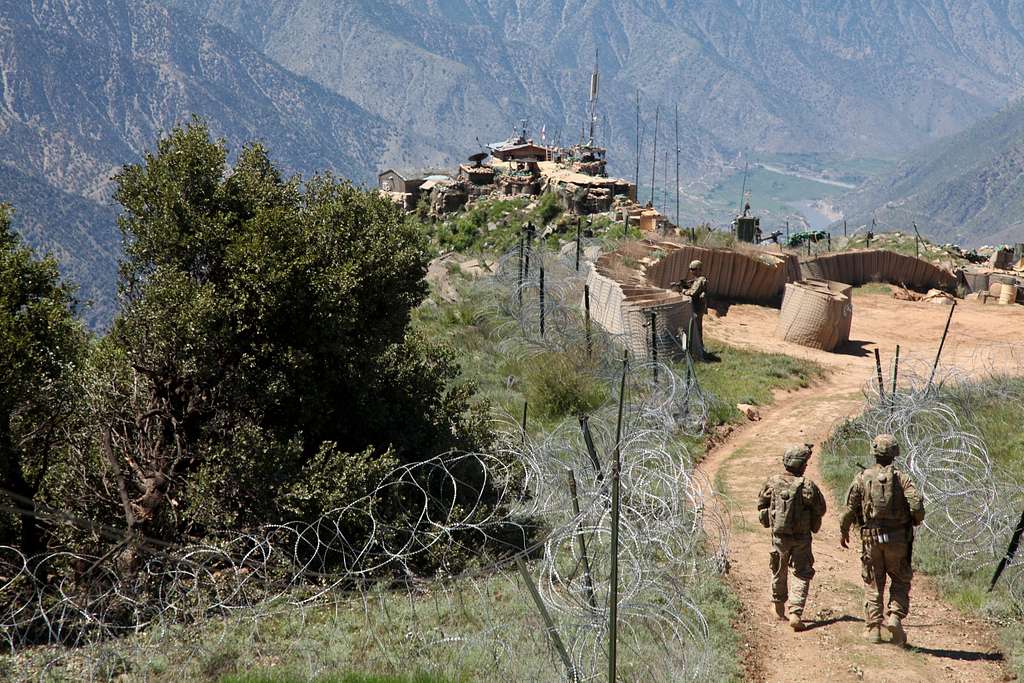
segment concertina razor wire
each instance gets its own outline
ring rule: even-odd
[[[398,671],[459,672],[467,661],[483,662],[476,674],[495,680],[597,680],[607,669],[611,521],[610,462],[616,447],[621,451],[618,606],[620,671],[642,680],[709,680],[715,655],[706,620],[696,597],[700,583],[724,569],[728,526],[679,436],[703,434],[713,398],[701,390],[694,375],[666,362],[629,365],[620,440],[615,442],[620,373],[619,343],[582,317],[581,302],[587,262],[576,272],[574,254],[556,254],[536,243],[500,257],[494,276],[474,285],[492,289],[479,313],[496,327],[503,353],[531,356],[550,351],[589,354],[588,372],[608,387],[608,402],[585,419],[569,418],[549,430],[524,430],[516,417],[499,418],[498,440],[488,453],[443,453],[426,461],[402,465],[385,476],[375,491],[312,521],[267,526],[247,532],[221,531],[189,546],[136,538],[146,559],[135,572],[120,571],[114,559],[125,541],[123,531],[45,508],[38,513],[53,523],[86,525],[111,544],[105,556],[59,552],[28,558],[12,547],[0,547],[0,636],[11,655],[3,665],[14,679],[60,677],[99,680],[158,671],[168,677],[196,675],[189,662],[209,661],[225,646],[267,650],[264,631],[283,620],[301,633],[326,619],[340,620],[357,631],[349,653],[306,652],[302,674],[312,678],[340,665],[370,662]],[[485,546],[498,549],[487,562],[472,563],[452,574],[417,575],[414,568],[421,557],[473,552]],[[516,558],[528,558],[529,574],[570,660],[558,658],[522,577],[514,571]],[[381,502],[398,497],[406,505],[399,525]],[[664,360],[680,353],[671,342],[663,342]],[[335,561],[328,569],[320,560],[327,555]],[[26,502],[11,498],[15,511]]]

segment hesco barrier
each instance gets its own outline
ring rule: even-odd
[[[653,251],[665,252],[662,257],[645,268],[646,279],[650,284],[666,289],[674,282],[688,278],[688,266],[693,259],[702,261],[705,276],[708,281],[708,291],[710,296],[736,301],[745,301],[755,303],[768,303],[776,301],[782,293],[786,282],[799,272],[799,261],[795,255],[777,254],[766,252],[748,252],[725,249],[714,249],[690,245],[682,245],[670,242],[651,242]]]
[[[956,286],[956,278],[952,273],[931,263],[911,256],[907,256],[886,250],[877,249],[844,252],[809,258],[800,262],[802,277],[840,282],[856,286],[871,282],[885,282],[904,286],[911,289],[923,291],[933,288],[952,291]]]
[[[660,348],[678,346],[672,340],[678,339],[679,331],[686,329],[692,312],[692,304],[690,298],[679,293],[630,281],[632,276],[621,263],[616,263],[615,254],[607,254],[598,259],[588,274],[587,283],[589,288],[591,319],[611,334],[619,337],[630,352],[632,357],[646,359],[650,356],[652,339],[650,325],[653,313],[656,329],[654,340]]]
[[[777,326],[776,335],[785,340],[805,346],[830,351],[849,340],[852,317],[851,285],[837,282],[811,279],[805,281],[786,284],[780,317]]]

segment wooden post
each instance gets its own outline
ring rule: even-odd
[[[847,237],[847,221],[844,217],[843,223],[844,233],[844,237]]]

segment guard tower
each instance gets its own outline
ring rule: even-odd
[[[746,203],[742,213],[733,220],[732,227],[733,233],[738,240],[755,244],[759,243],[761,239],[760,218],[749,215],[750,211],[750,204]]]

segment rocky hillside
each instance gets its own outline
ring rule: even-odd
[[[739,151],[832,153],[895,158],[924,142],[959,130],[998,109],[1024,86],[1024,5],[1006,0],[869,0],[823,3],[816,0],[701,0],[651,3],[627,0],[349,0],[165,0],[233,28],[280,63],[349,98],[400,128],[431,138],[432,146],[405,149],[404,160],[414,163],[439,151],[463,153],[478,135],[483,142],[505,136],[518,117],[530,117],[534,130],[576,141],[583,121],[589,73],[598,50],[603,79],[599,134],[611,146],[617,171],[631,175],[634,140],[634,92],[641,89],[649,142],[656,102],[669,111],[679,104],[684,167],[688,176],[701,176]],[[663,115],[661,134],[670,131]]]
[[[118,238],[109,201],[110,177],[122,164],[138,160],[143,151],[153,147],[159,133],[197,113],[235,147],[243,141],[262,139],[286,169],[304,171],[329,168],[360,181],[369,181],[386,149],[403,145],[387,123],[345,98],[282,68],[228,29],[145,0],[59,0],[55,2],[24,1],[0,3],[0,197],[18,208],[15,224],[36,246],[46,247],[62,258],[65,268],[83,287],[82,297],[97,302],[85,315],[100,325],[112,314]]]
[[[957,242],[970,246],[1019,242],[1024,240],[1024,99],[960,133],[924,148],[901,163],[893,173],[874,179],[862,188],[844,198],[844,208],[850,219],[850,225],[868,224],[873,216],[880,225],[903,230],[916,221],[920,229],[934,239]]]

